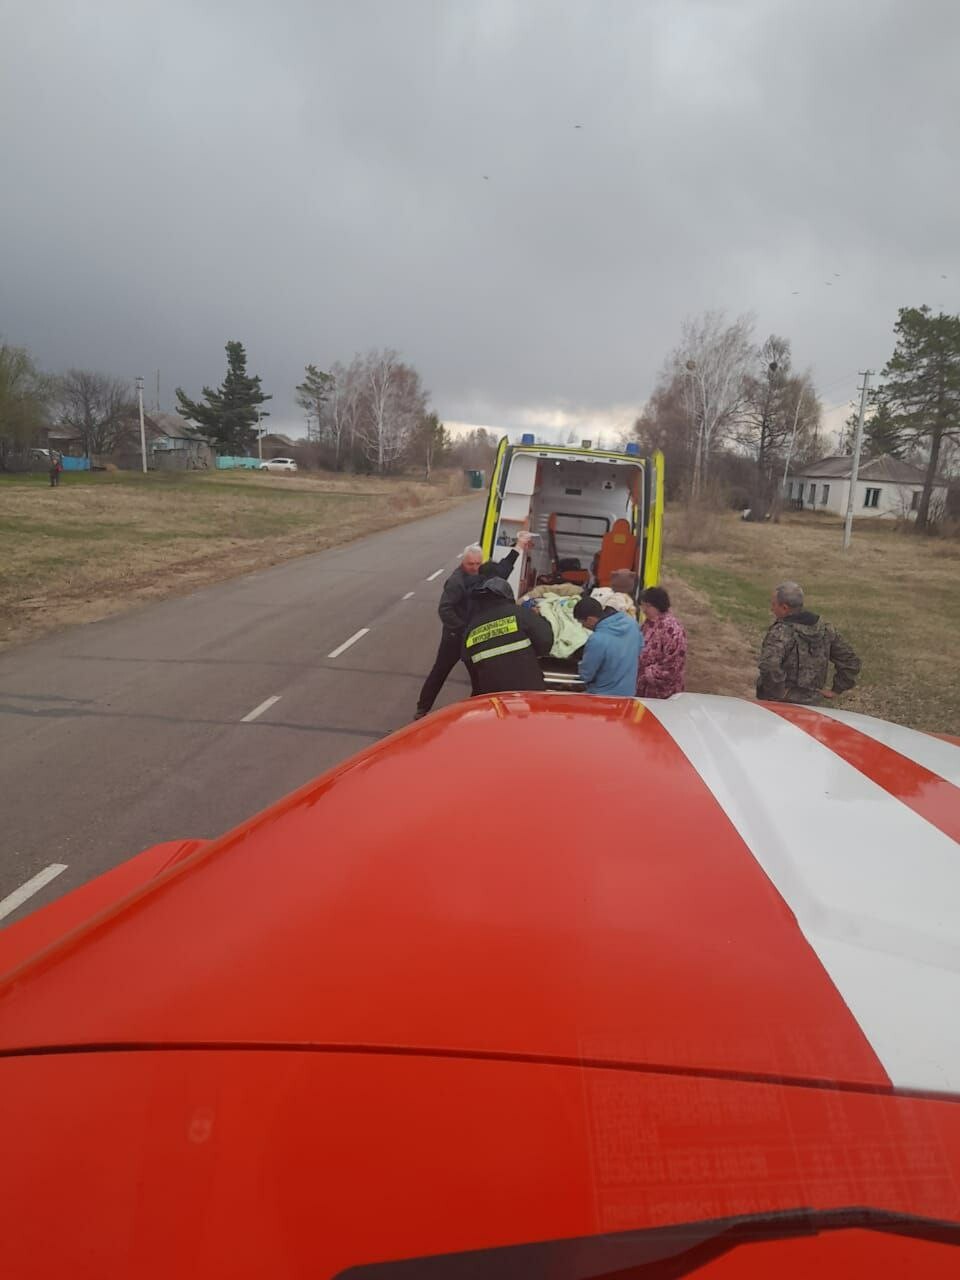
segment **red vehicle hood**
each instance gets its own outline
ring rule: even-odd
[[[952,1103],[850,1091],[640,1072],[390,1054],[196,1049],[49,1054],[0,1059],[0,1104],[5,1142],[0,1182],[5,1273],[20,1280],[199,1279],[259,1280],[264,1276],[327,1278],[367,1264],[389,1263],[370,1280],[470,1277],[487,1280],[513,1275],[580,1280],[620,1268],[592,1265],[595,1251],[616,1242],[615,1235],[669,1226],[684,1244],[687,1224],[734,1217],[859,1207],[950,1223],[960,1220],[960,1108]],[[823,1240],[799,1239],[753,1245],[694,1273],[696,1280],[795,1280],[909,1276],[924,1280],[954,1280],[957,1248],[856,1230]],[[522,1252],[538,1242],[553,1242],[553,1266]],[[402,1261],[430,1257],[438,1270]]]
[[[154,1045],[368,1047],[549,1062],[589,1063],[889,1089],[890,1073],[828,972],[821,948],[745,841],[743,815],[728,813],[679,742],[681,729],[661,723],[665,711],[629,701],[558,695],[511,695],[459,705],[390,738],[199,851],[8,975],[0,987],[0,1048]],[[780,716],[740,703],[760,718],[730,751],[767,750],[756,729],[799,740],[863,779],[862,774]],[[685,696],[689,723],[729,702]],[[765,812],[747,778],[743,804]],[[791,760],[795,792],[803,804],[804,778]],[[911,813],[934,839],[947,837]],[[892,811],[904,805],[882,792]]]

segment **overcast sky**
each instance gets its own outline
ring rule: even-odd
[[[391,345],[419,368],[442,419],[516,429],[626,427],[647,397],[684,317],[711,308],[756,313],[758,337],[774,331],[792,339],[796,367],[811,366],[826,405],[846,405],[863,367],[880,367],[891,352],[897,307],[925,303],[960,312],[960,5],[950,0],[277,0],[0,0],[0,336],[30,348],[46,369],[80,366],[147,380],[149,400],[159,367],[162,408],[172,410],[174,385],[192,393],[223,378],[225,341],[240,338],[273,400],[274,425],[302,432],[292,390],[308,360],[323,367],[369,347]]]

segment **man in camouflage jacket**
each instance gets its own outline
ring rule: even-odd
[[[793,582],[784,582],[775,588],[770,603],[775,620],[765,635],[760,653],[757,693],[758,699],[816,705],[854,687],[862,663],[851,647],[833,627],[816,614],[803,609],[804,596],[801,587]],[[832,688],[826,688],[831,661],[835,667]]]

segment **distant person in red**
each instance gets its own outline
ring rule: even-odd
[[[684,690],[687,641],[684,627],[671,611],[669,594],[661,587],[651,587],[642,592],[640,599],[645,620],[642,626],[644,645],[638,664],[637,696],[664,699]]]
[[[50,457],[49,472],[50,483],[51,487],[57,487],[59,484],[59,478],[62,467],[59,457],[55,454],[51,453]]]

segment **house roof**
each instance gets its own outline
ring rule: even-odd
[[[890,483],[923,485],[925,477],[925,470],[905,461],[886,454],[861,464],[858,471],[858,480],[884,481]],[[795,475],[812,478],[849,478],[852,468],[852,459],[849,455],[827,457],[796,470]],[[937,477],[937,484],[948,483],[941,477]]]
[[[151,422],[159,434],[172,438],[196,438],[197,433],[186,420],[176,415],[157,412],[150,415]]]

